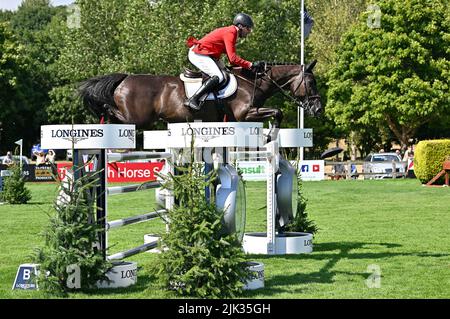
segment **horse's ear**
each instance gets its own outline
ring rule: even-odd
[[[312,71],[315,66],[317,62],[317,60],[313,60],[312,62],[308,64],[305,68],[305,72],[312,72]]]

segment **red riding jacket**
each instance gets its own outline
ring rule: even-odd
[[[236,54],[236,49],[235,47],[238,35],[237,27],[230,25],[232,26],[223,27],[216,29],[198,40],[193,37],[189,37],[186,43],[190,47],[197,45],[194,49],[194,53],[210,56],[219,60],[222,54],[226,53],[229,61],[231,64],[240,66],[247,69],[251,68],[252,63],[240,57]]]

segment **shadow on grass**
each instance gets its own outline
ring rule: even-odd
[[[450,254],[409,253],[401,252],[373,252],[374,246],[391,249],[401,247],[402,245],[391,243],[375,243],[353,242],[334,242],[330,243],[315,244],[313,253],[309,254],[287,255],[274,255],[270,256],[264,255],[248,255],[253,260],[263,261],[280,257],[287,261],[292,260],[311,260],[319,261],[326,260],[327,262],[317,271],[309,273],[301,273],[286,275],[277,275],[266,278],[264,290],[247,291],[245,295],[249,297],[257,295],[272,296],[285,292],[298,293],[305,292],[308,284],[333,284],[335,275],[340,274],[367,279],[371,274],[367,272],[350,272],[333,270],[334,266],[341,260],[368,259],[376,260],[401,256],[434,257],[448,257]],[[370,249],[373,251],[363,252],[351,252],[360,249]],[[302,285],[295,289],[293,285]]]
[[[148,298],[176,298],[175,294],[169,291],[165,291],[161,289],[157,282],[158,282],[157,278],[153,275],[143,274],[138,274],[138,279],[136,284],[129,287],[123,288],[106,288],[91,290],[89,292],[85,292],[92,298],[101,298],[102,296],[106,296],[109,298],[116,298],[125,299],[128,294],[131,299],[139,298],[140,299],[145,298],[145,290],[156,290],[160,291],[160,296],[156,297],[152,294],[148,293]]]

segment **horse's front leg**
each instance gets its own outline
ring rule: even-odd
[[[275,120],[274,125],[274,127],[279,128],[280,128],[282,119],[283,117],[282,111],[278,109],[264,108],[260,108],[252,107],[254,108],[250,108],[245,118],[245,121],[251,122],[252,121],[260,122],[270,118],[272,118]]]
[[[267,119],[272,118],[276,121],[275,122],[269,133],[267,137],[268,138],[267,142],[277,139],[278,129],[280,128],[283,115],[281,110],[277,109],[265,108],[251,108],[245,118],[245,121],[255,121],[260,122]]]

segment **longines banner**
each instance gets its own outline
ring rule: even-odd
[[[99,124],[89,125],[83,124],[81,125],[49,125],[41,126],[41,147],[45,149],[76,149],[134,149],[136,144],[136,136],[135,125],[113,124]]]
[[[195,147],[261,147],[264,145],[263,136],[263,130],[262,123],[224,122],[214,123],[200,122],[188,123],[172,123],[168,124],[168,130],[162,131],[144,131],[144,149],[182,148],[189,148],[193,139]]]

